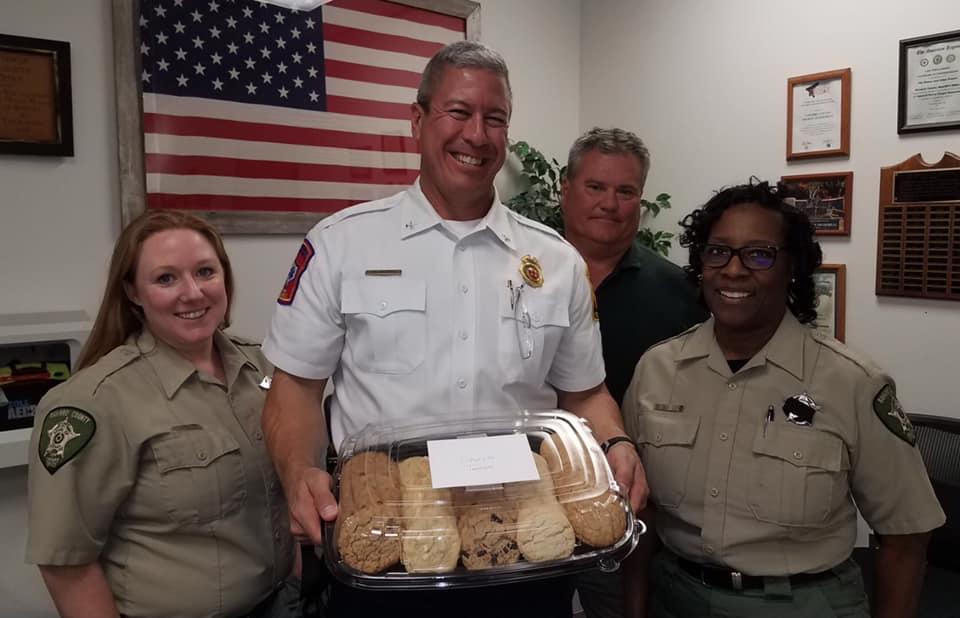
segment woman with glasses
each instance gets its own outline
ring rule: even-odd
[[[789,205],[766,183],[753,182],[723,190],[683,220],[682,245],[689,248],[688,276],[697,283],[712,319],[650,349],[640,360],[624,400],[625,423],[640,450],[650,486],[658,536],[663,546],[651,564],[651,615],[657,618],[717,616],[797,618],[870,617],[860,571],[850,558],[857,532],[855,502],[880,539],[877,567],[878,602],[873,615],[907,618],[915,614],[929,533],[945,520],[927,477],[910,423],[897,401],[893,380],[868,360],[810,327],[817,314],[813,276],[822,256],[806,214]]]

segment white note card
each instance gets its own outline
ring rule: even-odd
[[[527,438],[523,433],[498,436],[439,440],[427,440],[427,445],[433,488],[439,488],[484,485],[523,481],[539,480],[539,476]]]

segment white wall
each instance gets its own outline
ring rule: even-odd
[[[111,249],[120,228],[115,117],[111,12],[109,0],[0,0],[0,33],[71,41],[74,129],[77,156],[69,159],[0,155],[0,313],[81,309],[95,316]],[[482,5],[482,39],[502,52],[511,66],[515,105],[510,134],[538,145],[549,155],[561,157],[579,129],[579,60],[580,0],[483,0]],[[300,237],[230,237],[226,244],[237,274],[237,296],[234,311],[234,331],[248,337],[263,338],[285,273],[300,243]],[[0,528],[4,541],[0,545],[0,618],[56,615],[34,568],[22,564],[25,539],[25,468],[0,470]],[[497,185],[509,193],[511,182],[505,177]]]
[[[960,154],[960,131],[898,137],[897,129],[898,40],[960,28],[960,3],[955,0],[807,0],[799,3],[780,0],[643,0],[586,0],[581,5],[581,128],[618,125],[638,132],[651,149],[654,164],[647,183],[648,195],[666,191],[673,196],[674,209],[661,215],[655,226],[676,231],[676,221],[709,198],[716,187],[745,182],[751,174],[774,180],[785,174],[854,170],[852,234],[849,238],[822,238],[826,262],[847,264],[847,343],[866,354],[896,377],[901,401],[908,411],[960,416],[955,351],[960,343],[960,302],[882,298],[874,295],[875,258],[880,167],[895,164],[920,151],[932,163],[946,150]],[[785,158],[787,77],[852,67],[852,141],[850,158],[787,164]],[[686,252],[675,246],[671,258],[685,263]]]

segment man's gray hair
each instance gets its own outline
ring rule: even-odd
[[[650,167],[650,155],[648,149],[637,135],[624,129],[614,128],[607,129],[594,127],[576,140],[569,151],[566,174],[570,178],[574,177],[583,156],[587,153],[593,151],[598,151],[604,154],[631,154],[637,158],[643,168],[643,177],[645,177]]]
[[[433,95],[444,72],[448,67],[482,69],[491,71],[505,79],[508,99],[512,102],[512,96],[507,65],[500,53],[477,41],[462,40],[451,43],[443,47],[431,58],[423,72],[417,94],[416,102],[426,110],[429,106]]]

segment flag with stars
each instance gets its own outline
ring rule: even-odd
[[[285,9],[256,0],[141,0],[139,19],[147,207],[202,210],[333,212],[350,205],[391,195],[416,178],[420,158],[410,132],[410,110],[422,70],[431,55],[447,43],[466,37],[464,19],[381,0],[336,0],[310,12]]]

